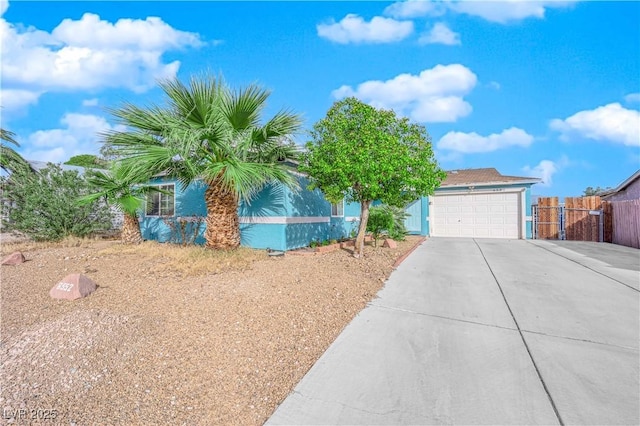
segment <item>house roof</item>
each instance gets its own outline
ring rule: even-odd
[[[477,169],[464,169],[447,171],[447,178],[441,183],[440,187],[450,187],[476,185],[483,186],[498,184],[531,183],[538,183],[542,179],[529,177],[511,176],[502,175],[494,168],[481,168]]]
[[[633,174],[614,189],[605,193],[601,195],[602,198],[606,198],[608,196],[613,195],[624,190],[630,185],[637,180],[640,179],[640,169]]]

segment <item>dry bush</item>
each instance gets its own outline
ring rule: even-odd
[[[159,271],[168,271],[182,275],[183,277],[210,274],[216,274],[231,270],[247,270],[253,262],[266,259],[266,252],[242,247],[232,250],[213,250],[198,246],[183,246],[167,243],[161,243],[154,241],[146,241],[138,245],[116,244],[100,251],[100,254],[134,255],[148,259],[152,258],[160,261]]]

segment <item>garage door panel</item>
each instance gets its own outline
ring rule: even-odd
[[[432,231],[432,236],[495,238],[520,238],[520,193],[492,193],[488,194],[442,195],[432,197],[431,215]]]

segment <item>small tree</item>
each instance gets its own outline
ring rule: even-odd
[[[129,244],[137,244],[142,242],[142,238],[137,213],[143,206],[145,195],[152,192],[162,192],[157,187],[140,183],[149,180],[149,174],[136,175],[134,169],[121,163],[113,163],[110,171],[102,171],[96,170],[89,173],[88,180],[94,187],[96,191],[78,198],[79,205],[91,204],[102,199],[124,213],[124,221],[122,231],[122,242]]]
[[[90,193],[93,189],[87,181],[75,171],[64,171],[57,165],[50,164],[37,173],[21,169],[15,170],[5,184],[5,198],[9,200],[7,204],[10,227],[25,233],[36,240],[58,240],[68,236],[75,236],[82,237],[97,231],[109,229],[111,225],[111,215],[105,203],[95,202],[80,207],[75,201],[79,197]]]
[[[394,225],[393,217],[391,213],[387,210],[385,210],[381,207],[371,207],[370,212],[369,219],[367,223],[367,231],[371,233],[373,237],[375,242],[375,246],[377,247],[378,240],[384,232],[389,232],[389,229],[392,229]]]
[[[310,175],[312,188],[320,188],[330,201],[337,202],[343,199],[348,202],[359,202],[361,206],[360,223],[354,255],[362,255],[370,205],[375,199],[387,204],[401,207],[420,197],[432,194],[446,175],[438,166],[434,156],[429,136],[423,126],[411,122],[406,118],[400,118],[392,111],[376,109],[352,97],[334,103],[325,117],[315,124],[311,133],[312,140],[307,145],[307,152],[300,170]]]

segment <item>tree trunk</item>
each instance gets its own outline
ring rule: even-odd
[[[124,212],[124,219],[121,236],[122,241],[126,244],[138,244],[143,241],[137,216],[134,213],[133,215]]]
[[[240,244],[240,237],[239,220],[237,211],[238,207],[238,201],[237,197],[233,192],[226,189],[214,181],[209,184],[205,192],[205,202],[207,207],[206,228],[204,237],[206,241],[205,246],[214,249],[236,249]]]
[[[371,204],[371,201],[361,201],[361,207],[360,222],[358,234],[356,240],[354,251],[354,257],[359,257],[363,255],[364,245],[364,241],[369,214],[369,208]]]

